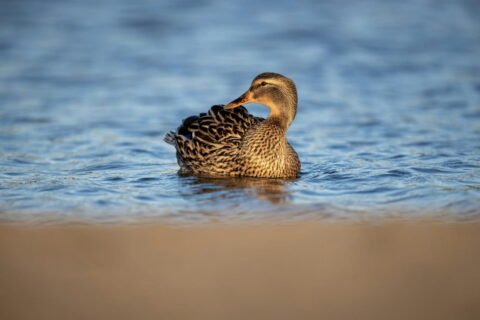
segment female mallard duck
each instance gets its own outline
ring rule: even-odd
[[[297,96],[295,84],[292,80],[276,73],[262,73],[255,78],[247,92],[225,106],[213,106],[208,112],[186,118],[176,132],[170,131],[165,137],[166,142],[175,146],[178,163],[180,167],[179,173],[203,176],[242,176],[272,178],[294,177],[300,172],[300,163],[298,155],[286,139],[286,131],[296,115],[297,103]],[[258,103],[267,106],[270,110],[269,116],[265,119],[252,116],[241,104]]]

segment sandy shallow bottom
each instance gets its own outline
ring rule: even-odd
[[[40,227],[0,225],[0,319],[341,319],[480,319],[480,224],[421,224],[354,225],[309,223],[292,225],[224,226],[174,228],[158,225],[126,226],[70,226]]]

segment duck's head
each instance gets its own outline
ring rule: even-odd
[[[275,73],[266,72],[258,75],[252,82],[250,88],[242,95],[225,106],[224,109],[231,109],[243,104],[256,103],[267,106],[270,110],[269,118],[277,118],[288,127],[293,120],[296,114],[297,104],[297,97],[296,86],[292,80],[282,75]]]

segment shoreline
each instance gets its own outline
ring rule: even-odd
[[[364,223],[333,223],[311,222],[276,224],[269,223],[171,227],[159,224],[119,225],[58,225],[36,226],[9,223],[0,225],[0,318],[11,319],[83,319],[88,318],[111,319],[191,319],[317,319],[321,317],[328,319],[362,318],[369,319],[477,319],[480,315],[478,297],[480,293],[480,223],[438,222]]]

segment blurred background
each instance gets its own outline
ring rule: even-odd
[[[480,217],[480,26],[478,1],[417,0],[321,1],[172,1],[142,0],[66,1],[2,0],[0,14],[0,201],[2,219],[73,219],[114,220],[173,219],[180,222],[281,218],[378,219],[394,216],[425,219],[470,220]],[[299,91],[299,111],[288,137],[302,159],[302,175],[295,181],[221,180],[178,176],[174,149],[161,141],[165,133],[176,128],[184,117],[206,111],[212,105],[228,102],[245,91],[256,74],[266,71],[279,72],[295,80]],[[267,108],[250,104],[249,111],[265,117]]]

